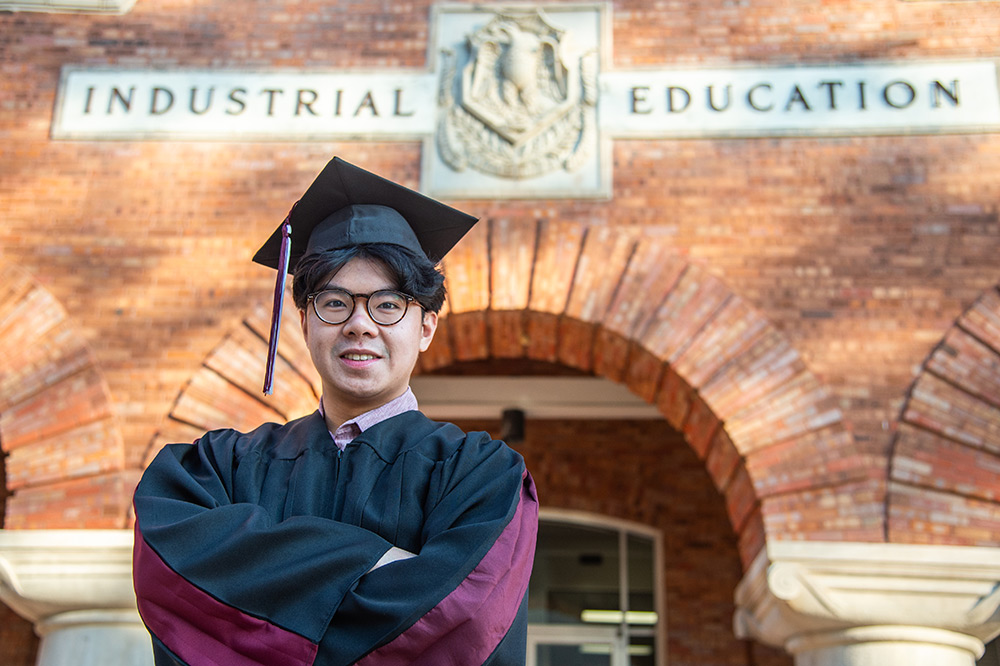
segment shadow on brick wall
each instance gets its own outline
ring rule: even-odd
[[[39,640],[33,631],[31,623],[19,616],[0,602],[0,663],[9,666],[33,666],[35,663]]]

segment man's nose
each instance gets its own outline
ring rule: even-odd
[[[343,324],[345,334],[351,334],[362,335],[364,334],[373,335],[377,334],[379,327],[371,317],[367,309],[367,299],[363,298],[355,297],[355,303],[353,311],[348,319]]]

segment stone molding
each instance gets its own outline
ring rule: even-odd
[[[18,531],[0,530],[0,600],[32,623],[40,641],[36,666],[153,666],[149,635],[142,624],[136,605],[131,573],[133,533],[129,530],[32,530]]]
[[[737,637],[757,640],[783,648],[796,655],[839,647],[863,644],[900,644],[945,647],[977,657],[982,656],[984,644],[1000,633],[1000,548],[869,543],[791,542],[771,542],[752,564],[736,589],[734,627]]]
[[[0,11],[20,12],[18,11],[53,13],[89,13],[112,14],[124,14],[129,12],[137,0],[0,0]]]
[[[133,534],[131,530],[31,530],[15,531],[1,530],[0,535],[0,599],[21,616],[39,625],[60,614],[101,609],[132,611],[136,607],[131,574]]]

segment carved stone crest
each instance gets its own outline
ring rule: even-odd
[[[485,26],[466,36],[464,58],[445,50],[439,99],[442,110],[437,140],[441,159],[457,172],[470,168],[485,174],[512,179],[528,179],[559,170],[573,171],[589,157],[590,138],[596,131],[597,53],[570,53],[566,32],[552,25],[542,10],[495,13]],[[458,70],[459,59],[465,64]]]

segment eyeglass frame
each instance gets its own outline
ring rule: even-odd
[[[410,305],[416,303],[424,311],[423,305],[413,296],[394,289],[379,289],[367,294],[361,293],[356,294],[340,287],[332,287],[314,292],[307,296],[307,302],[312,302],[314,312],[319,319],[328,325],[341,325],[348,321],[353,315],[356,309],[358,296],[365,299],[365,312],[375,325],[386,327],[395,325],[402,321],[405,317]],[[381,323],[375,318],[370,309],[371,297],[381,293],[387,293],[394,294],[403,298],[406,304],[398,320],[391,323]],[[324,293],[332,291],[341,293],[350,297],[352,305],[345,318],[338,322],[332,322],[326,319],[320,314],[315,298]]]

